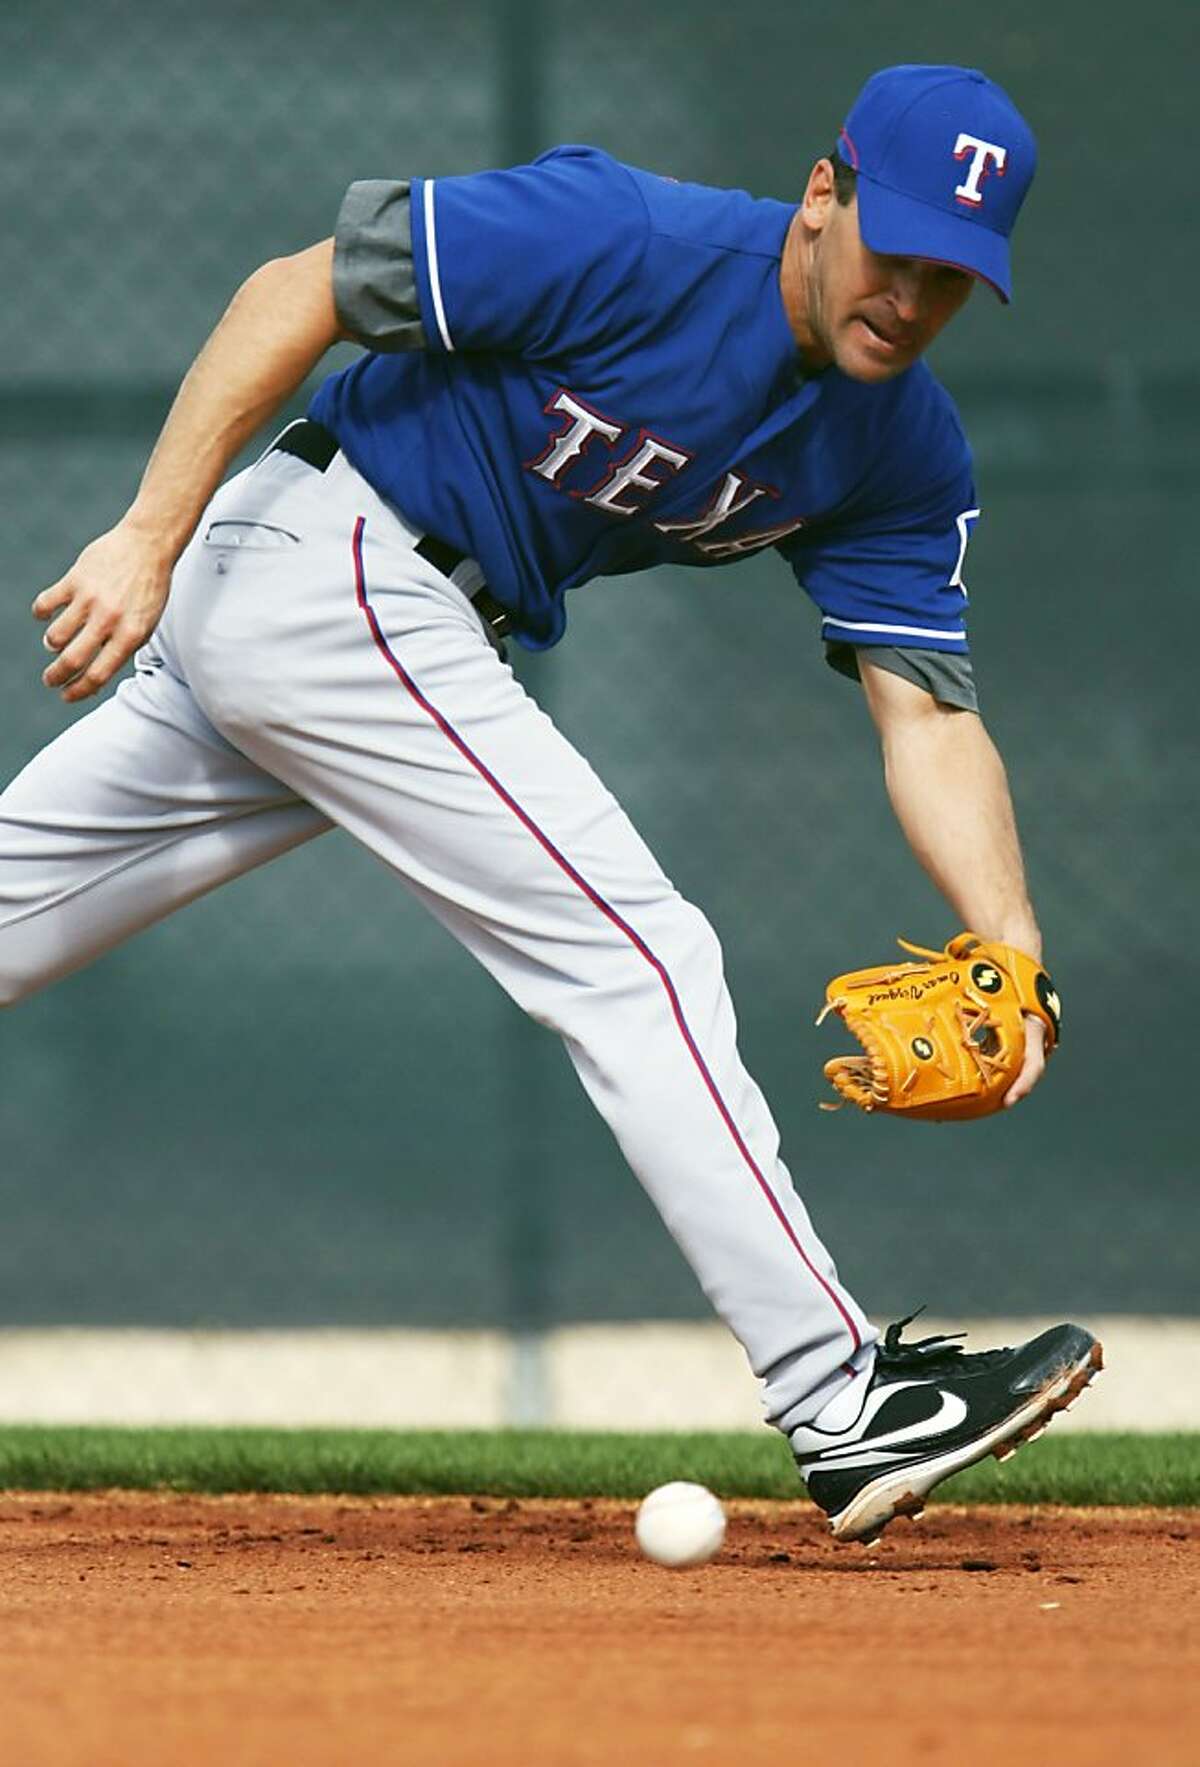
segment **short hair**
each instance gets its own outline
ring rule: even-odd
[[[836,200],[840,206],[848,206],[856,195],[857,171],[842,158],[836,145],[828,155],[833,167]]]

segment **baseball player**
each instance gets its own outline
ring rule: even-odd
[[[881,1338],[839,1276],[783,1166],[770,1109],[739,1059],[718,941],[702,915],[673,888],[611,794],[513,678],[504,642],[544,649],[563,636],[572,586],[669,562],[713,567],[773,546],[819,608],[830,662],[859,680],[882,742],[890,800],[914,852],[973,934],[1040,960],[1004,771],[977,713],[965,628],[964,558],[978,505],[955,408],[919,358],[981,280],[1009,300],[1009,235],[1035,168],[1032,134],[1006,95],[976,70],[899,66],[874,75],[855,102],[833,155],[816,160],[798,205],[671,181],[584,147],[564,147],[527,166],[460,177],[365,180],[348,189],[332,238],[257,270],[240,289],[184,381],[130,510],[33,603],[53,656],[43,680],[71,703],[95,694],[136,650],[134,676],[31,761],[0,798],[0,1003],[13,1003],[218,885],[339,824],[387,863],[528,1013],[560,1033],[583,1084],[764,1386],[766,1407],[840,1539],[869,1539],[951,1472],[1038,1432],[1099,1367],[1099,1345],[1067,1324],[1021,1347],[968,1356],[944,1338],[906,1345],[896,1325]],[[228,463],[341,338],[364,347],[252,467],[221,485]],[[1029,1009],[1010,1106],[1039,1080],[1049,1019]]]

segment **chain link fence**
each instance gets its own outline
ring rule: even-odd
[[[1035,892],[1068,1015],[1065,1045],[1048,1086],[1011,1119],[939,1132],[816,1113],[820,1064],[833,1042],[809,1027],[828,972],[889,954],[895,932],[934,942],[954,930],[890,821],[871,733],[854,689],[822,666],[813,612],[775,559],[720,573],[660,573],[575,591],[568,642],[519,668],[722,934],[748,1062],[775,1105],[791,1166],[846,1276],[879,1314],[927,1299],[938,1312],[1193,1311],[1200,1204],[1176,1055],[1155,1055],[1200,979],[1178,947],[1200,873],[1192,667],[1197,629],[1189,523],[1200,357],[1179,306],[1200,265],[1190,213],[1184,88],[1172,76],[1193,21],[1182,0],[1134,42],[1116,7],[1015,3],[998,26],[947,4],[842,8],[466,3],[431,18],[405,0],[148,6],[44,0],[0,14],[0,117],[9,275],[0,356],[5,575],[0,608],[0,770],[7,778],[64,723],[64,709],[37,685],[42,656],[27,604],[127,502],[176,383],[237,284],[258,262],[326,236],[352,177],[464,171],[582,139],[672,174],[793,196],[867,73],[892,60],[976,61],[1010,87],[1038,129],[1044,161],[1017,244],[1018,299],[1010,313],[978,297],[936,354],[975,441],[985,516],[972,547],[973,639],[986,716],[1010,764]],[[0,1022],[0,1321],[12,1324],[511,1324],[706,1313],[697,1288],[549,1038],[531,1027],[373,861],[337,833],[190,909]]]

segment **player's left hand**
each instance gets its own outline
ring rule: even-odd
[[[46,687],[61,689],[62,699],[71,703],[93,695],[108,682],[152,632],[161,615],[169,591],[172,566],[142,531],[120,522],[87,546],[67,573],[37,596],[31,608],[36,619],[52,622],[43,637],[45,647],[58,655],[41,676]]]
[[[1003,1108],[1010,1108],[1030,1093],[1045,1071],[1046,1063],[1046,1031],[1042,1021],[1027,1013],[1024,1019],[1025,1043],[1025,1055],[1021,1071],[1004,1096]]]

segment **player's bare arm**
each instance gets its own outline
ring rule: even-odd
[[[43,681],[69,702],[88,698],[105,685],[153,630],[165,604],[174,567],[214,490],[238,451],[298,387],[340,335],[332,289],[333,240],[328,239],[302,252],[264,264],[246,280],[185,377],[150,459],[132,506],[117,524],[86,547],[69,571],[34,600],[35,617],[51,621],[43,641],[57,657],[44,671]]]
[[[858,653],[865,697],[880,735],[887,788],[895,814],[913,852],[963,924],[982,937],[1012,945],[1041,960],[1042,938],[1029,897],[1010,792],[1002,760],[978,713],[944,705],[924,689],[870,662],[866,652]],[[1044,1030],[1039,1020],[1026,1016],[1026,1063],[1004,1100],[1009,1107],[1031,1092],[1045,1067]]]

